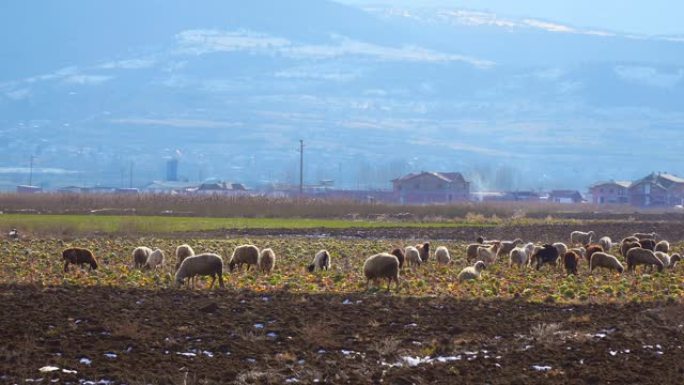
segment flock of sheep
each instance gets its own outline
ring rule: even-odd
[[[680,254],[670,254],[670,244],[665,240],[657,241],[657,233],[637,233],[625,238],[617,245],[607,236],[594,241],[595,233],[575,231],[570,236],[570,247],[561,242],[539,245],[523,242],[520,238],[511,241],[487,240],[481,237],[466,247],[466,261],[473,264],[462,269],[457,276],[459,281],[478,279],[484,269],[507,257],[511,267],[515,266],[520,268],[533,267],[539,270],[543,265],[563,266],[568,274],[577,274],[577,269],[582,259],[587,261],[590,272],[598,268],[610,269],[622,274],[625,268],[616,255],[609,254],[613,246],[619,246],[619,251],[625,261],[627,270],[634,272],[638,264],[660,271],[666,268],[673,268],[681,258]],[[415,269],[429,261],[431,255],[430,242],[419,245],[393,249],[390,253],[381,253],[370,256],[365,261],[363,268],[367,289],[371,281],[384,279],[388,281],[388,292],[393,281],[399,288],[399,272],[405,266]],[[223,278],[223,259],[220,255],[212,253],[195,254],[189,245],[184,244],[176,248],[175,284],[180,287],[184,282],[193,288],[196,276],[212,276],[211,288],[217,279],[220,287],[224,287]],[[256,246],[247,244],[236,247],[229,259],[228,266],[231,272],[244,266],[248,271],[252,265],[265,274],[274,270],[277,256],[272,249],[266,248],[260,251]],[[165,264],[164,251],[141,246],[134,249],[132,254],[134,266],[138,268],[154,269]],[[89,265],[91,269],[97,269],[97,263],[91,250],[80,248],[68,248],[63,251],[64,271],[68,271],[69,264]],[[307,271],[328,270],[331,266],[331,254],[326,250],[319,250],[307,267]],[[445,265],[451,263],[450,251],[443,245],[434,250],[434,260],[439,264]]]

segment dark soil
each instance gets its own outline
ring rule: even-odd
[[[356,228],[340,229],[329,229],[325,228],[311,229],[230,229],[218,232],[202,233],[194,235],[214,237],[221,235],[226,236],[312,236],[349,237],[373,239],[387,238],[392,239],[422,239],[449,240],[471,242],[481,235],[489,239],[510,239],[519,238],[532,241],[545,242],[569,241],[570,233],[576,230],[585,231],[594,230],[599,238],[606,235],[617,241],[636,232],[656,232],[665,239],[684,239],[684,222],[626,222],[596,222],[579,225],[575,224],[535,224],[519,226],[504,225],[491,227],[471,226],[453,228],[385,228],[363,229]]]
[[[678,303],[605,304],[573,305],[533,304],[522,301],[465,301],[450,297],[416,298],[379,294],[305,295],[282,292],[256,293],[252,292],[168,290],[151,291],[105,287],[57,287],[43,288],[0,286],[0,383],[23,383],[28,379],[43,379],[41,383],[77,383],[81,380],[134,384],[302,383],[361,384],[550,384],[683,384],[684,307]],[[451,357],[451,362],[428,362],[409,367],[403,357]],[[49,364],[61,370],[42,374],[39,369]]]

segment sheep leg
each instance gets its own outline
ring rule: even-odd
[[[64,271],[65,273],[68,272],[68,267],[69,263],[67,260],[64,265]]]
[[[222,274],[217,274],[218,276],[219,286],[220,288],[224,288],[225,287],[224,285],[223,278]]]
[[[212,289],[214,285],[216,279],[215,275],[210,276],[212,277],[212,280],[210,285],[210,289]]]

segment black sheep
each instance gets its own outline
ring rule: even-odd
[[[559,257],[559,253],[557,249],[552,245],[548,244],[544,244],[541,249],[536,252],[532,257],[532,262],[535,263],[536,261],[536,269],[539,270],[543,264],[551,264],[555,265]]]

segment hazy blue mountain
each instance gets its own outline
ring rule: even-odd
[[[131,161],[136,185],[163,178],[164,159],[180,156],[180,175],[191,180],[212,177],[255,184],[297,181],[298,139],[306,141],[306,174],[308,183],[331,178],[341,187],[389,187],[388,180],[405,172],[422,170],[463,171],[481,188],[583,188],[598,179],[632,179],[657,169],[684,175],[679,157],[684,101],[684,39],[673,37],[645,37],[590,30],[533,19],[518,19],[450,8],[402,9],[394,7],[363,9],[326,1],[129,0],[111,1],[67,0],[55,1],[22,0],[0,4],[0,142],[5,156],[0,160],[0,178],[7,183],[25,182],[26,176],[15,167],[27,167],[31,153],[36,155],[37,181],[54,186],[72,184],[127,184]]]

